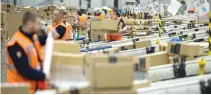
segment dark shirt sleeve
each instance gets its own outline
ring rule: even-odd
[[[31,63],[28,62],[28,58],[24,51],[19,45],[17,42],[16,44],[10,47],[8,47],[8,51],[10,56],[14,63],[16,69],[20,75],[21,75],[27,79],[32,80],[41,81],[45,80],[45,74],[41,71],[36,70],[32,68],[29,64]],[[17,54],[15,53],[20,52],[21,54],[21,56],[17,56]]]
[[[122,24],[122,29],[126,26],[122,18],[121,18],[118,25],[120,25],[121,22]]]
[[[38,38],[40,43],[43,47],[46,43],[47,35],[45,34],[43,35],[39,35],[39,36]]]
[[[66,28],[60,25],[56,28],[56,30],[59,35],[58,39],[61,39],[64,35],[66,31]]]

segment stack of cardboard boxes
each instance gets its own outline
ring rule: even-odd
[[[12,12],[14,12],[16,10],[16,6],[14,5],[7,4],[5,3],[1,3],[1,11]]]
[[[91,24],[91,33],[92,39],[93,41],[97,41],[101,40],[105,41],[105,34],[109,32],[117,32],[119,28],[120,30],[121,28],[120,29],[121,25],[119,27],[118,24],[119,20],[114,20],[105,18],[103,19],[92,19]]]
[[[56,8],[56,6],[41,6],[39,9],[38,13],[40,17],[42,17],[44,19],[52,19],[53,17],[53,13]]]

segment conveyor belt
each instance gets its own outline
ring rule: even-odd
[[[189,79],[185,79],[177,80],[173,83],[164,84],[156,85],[151,85],[151,87],[138,89],[137,92],[137,93],[144,94],[211,94],[211,75],[209,74],[210,75],[198,76]]]
[[[198,60],[193,60],[195,61],[190,61],[184,63],[186,64],[182,65],[178,65],[178,63],[165,65],[152,67],[149,69],[147,73],[148,73],[148,79],[152,80],[153,81],[158,81],[171,79],[175,78],[179,78],[182,77],[178,74],[185,74],[185,76],[189,76],[198,75],[199,69]],[[211,63],[211,58],[205,58],[207,64],[206,65],[204,69],[204,72],[207,73],[211,73],[211,64],[208,63]],[[175,72],[175,70],[177,70],[175,67],[176,66],[178,66],[182,68],[181,66],[184,66],[185,70],[183,69],[180,70],[184,70],[184,72],[180,73]],[[179,71],[179,68],[178,70]],[[163,73],[164,72],[166,73]],[[175,75],[176,74],[178,75]]]

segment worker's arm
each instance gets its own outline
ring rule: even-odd
[[[58,39],[61,39],[64,35],[66,31],[66,28],[60,25],[56,28],[56,30],[59,35]]]
[[[41,81],[45,80],[45,74],[41,71],[37,71],[39,70],[34,69],[29,65],[32,64],[28,62],[28,58],[24,51],[17,42],[16,44],[12,45],[14,46],[8,47],[8,52],[10,56],[14,63],[16,69],[20,75],[21,75],[27,79],[32,80]],[[21,52],[19,54],[19,56],[17,56],[17,52]]]

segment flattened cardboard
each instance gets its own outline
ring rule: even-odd
[[[69,53],[79,53],[80,51],[80,47],[79,43],[74,42],[70,41],[54,41],[54,46],[53,50],[54,52]]]
[[[133,70],[133,65],[130,61],[130,63],[113,63],[99,63],[91,64],[89,67],[89,71],[88,69],[89,75],[90,87],[95,88],[115,88],[128,87],[132,87],[133,85],[134,76],[133,75],[134,71]]]

